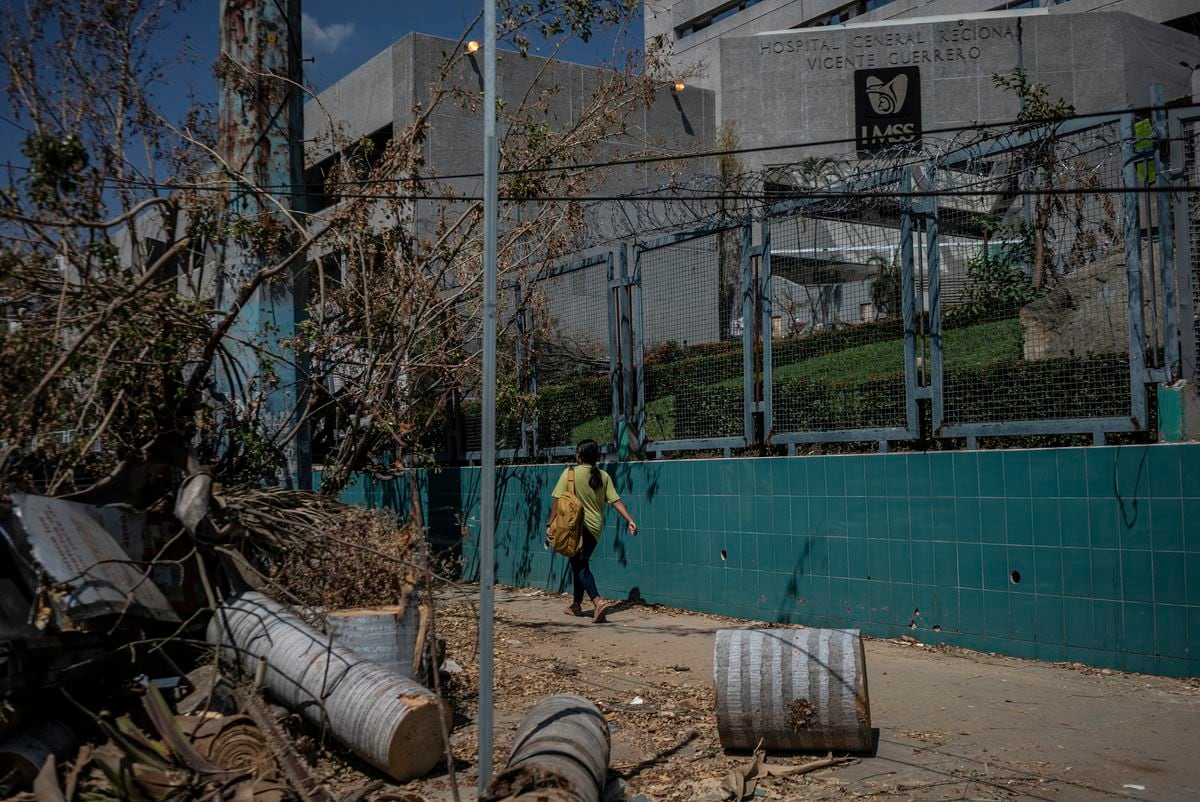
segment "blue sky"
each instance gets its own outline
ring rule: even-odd
[[[305,63],[306,81],[320,91],[411,31],[457,38],[483,7],[480,0],[303,0],[305,56],[315,61]],[[190,0],[182,11],[170,17],[168,30],[154,46],[166,59],[187,49],[192,58],[172,68],[167,82],[153,90],[158,108],[170,118],[181,119],[192,96],[201,101],[216,101],[216,86],[210,69],[217,54],[219,25],[217,0]],[[573,41],[559,53],[561,58],[591,64],[610,62],[615,48],[638,48],[643,40],[640,18],[625,32],[601,31],[589,42]],[[7,103],[0,102],[0,162],[21,163],[19,150],[23,132],[9,121],[11,115]]]

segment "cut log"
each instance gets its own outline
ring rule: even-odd
[[[867,752],[873,747],[865,659],[859,630],[805,629],[718,630],[714,650],[714,676],[716,688],[718,731],[724,749],[754,751],[761,739],[764,749],[775,752]]]
[[[607,723],[600,711],[587,699],[571,695],[555,695],[541,700],[523,718],[514,737],[513,748],[505,769],[492,780],[480,802],[547,800],[555,802],[599,802],[606,784],[610,747]]]
[[[414,658],[419,652],[418,642],[420,618],[415,598],[407,605],[331,611],[326,616],[326,625],[340,643],[364,657],[410,679],[417,679],[414,673],[414,664],[420,665]]]
[[[428,689],[355,653],[332,638],[311,629],[280,604],[257,592],[248,592],[225,602],[210,622],[207,635],[210,643],[223,645],[222,658],[238,662],[246,673],[253,675],[264,661],[263,685],[284,706],[303,715],[313,725],[327,727],[333,736],[375,767],[401,782],[427,773],[444,754],[439,716],[449,719],[450,711]]]

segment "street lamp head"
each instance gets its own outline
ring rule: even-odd
[[[472,40],[467,43],[467,49],[469,53],[476,53],[480,49],[480,45],[478,41]]]

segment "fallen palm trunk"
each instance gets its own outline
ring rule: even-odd
[[[727,749],[753,751],[760,745],[774,752],[827,751],[865,752],[873,748],[864,651],[858,630],[806,629],[778,629],[752,630],[732,629],[717,632],[714,650],[714,676],[716,687],[718,730],[722,746]]]
[[[281,605],[258,592],[248,592],[225,602],[209,624],[208,642],[231,647],[222,651],[223,658],[239,662],[245,672],[253,675],[264,662],[263,684],[280,703],[303,715],[311,724],[327,727],[332,735],[369,763],[400,781],[426,774],[444,753],[439,716],[449,716],[449,711],[428,689],[364,658],[301,622]]]
[[[420,661],[419,635],[421,628],[421,615],[415,600],[410,598],[409,604],[369,609],[336,610],[326,613],[326,626],[344,646],[404,677],[417,678]]]
[[[504,771],[495,777],[480,802],[547,800],[551,802],[599,802],[606,782],[610,748],[607,723],[600,711],[588,700],[574,695],[559,695],[544,698],[524,716],[515,736],[512,752]]]

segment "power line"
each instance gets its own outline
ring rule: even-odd
[[[840,145],[857,144],[856,137],[837,138],[677,154],[668,154],[572,164],[565,164],[503,169],[501,175],[520,175],[591,170],[606,168],[711,158],[725,156]],[[1006,128],[1027,129],[1050,125],[1060,125],[1066,122],[1131,114],[1146,115],[1158,110],[1177,110],[1200,109],[1200,101],[1187,104],[1171,105],[1153,105],[1075,114],[1065,118],[1053,117],[968,124],[923,130],[922,136],[929,136]],[[364,179],[348,183],[354,185],[421,183],[476,178],[483,178],[481,172],[438,175]],[[215,185],[193,184],[161,185],[169,189],[224,190],[241,185],[235,182],[222,182]],[[277,191],[294,195],[329,194],[322,192],[291,192],[291,184],[255,185],[257,191]],[[1016,135],[1021,131],[995,131],[997,138]],[[3,167],[28,171],[28,166],[5,163]],[[962,145],[963,150],[979,143],[970,142]]]

